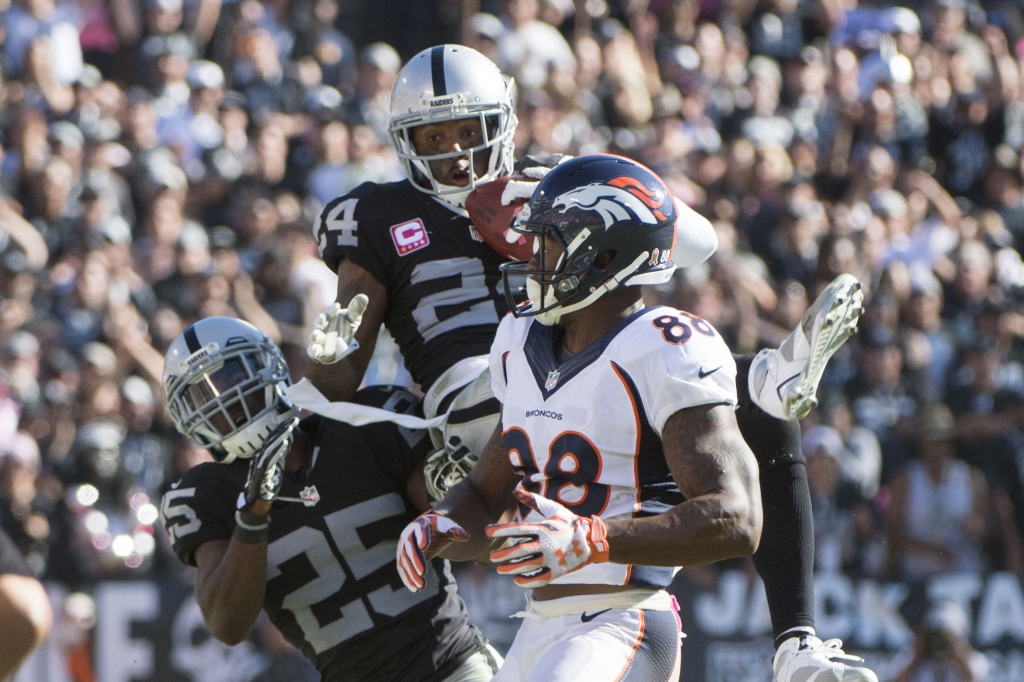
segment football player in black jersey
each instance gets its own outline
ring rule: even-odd
[[[231,645],[244,641],[262,608],[291,644],[300,649],[328,682],[367,680],[472,682],[489,680],[501,660],[471,624],[446,561],[432,561],[426,590],[416,596],[403,588],[394,560],[399,532],[427,505],[421,466],[431,444],[422,431],[410,431],[387,421],[360,428],[315,416],[299,422],[298,411],[283,393],[289,382],[287,368],[279,350],[261,331],[235,318],[213,317],[192,324],[171,345],[165,359],[164,380],[167,407],[178,430],[207,449],[217,461],[191,468],[163,497],[162,516],[174,550],[182,561],[197,568],[195,594],[208,628],[216,638]],[[358,392],[356,401],[403,414],[415,409],[419,399],[401,388],[376,387]]]
[[[361,383],[381,326],[385,324],[398,344],[408,370],[424,392],[423,409],[427,417],[449,414],[443,432],[430,430],[435,449],[428,457],[424,475],[433,501],[466,475],[494,429],[500,406],[491,393],[486,357],[501,318],[508,312],[497,267],[505,260],[478,237],[464,209],[466,197],[475,187],[512,172],[515,119],[511,84],[485,56],[462,45],[441,45],[417,53],[400,71],[392,93],[390,133],[410,179],[388,184],[367,183],[327,204],[314,228],[324,262],[340,276],[337,302],[320,318],[310,336],[308,377],[329,400],[348,401]],[[782,348],[737,358],[738,422],[759,463],[765,516],[761,545],[753,560],[766,588],[776,643],[775,682],[818,676],[819,682],[876,682],[873,672],[850,665],[840,648],[824,646],[814,632],[813,563],[813,523],[798,421],[816,405],[815,392],[827,361],[855,329],[861,309],[860,286],[852,276],[841,276],[822,293]],[[677,243],[670,257],[680,267],[691,267],[709,258],[718,245],[709,221],[693,213],[686,225],[677,225]],[[526,167],[523,174],[541,178],[544,169]]]

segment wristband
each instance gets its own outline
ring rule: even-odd
[[[248,509],[241,509],[236,511],[235,520],[236,518],[236,524],[246,530],[261,530],[268,527],[270,522],[270,515],[258,515]]]
[[[270,520],[269,516],[262,517],[247,510],[237,510],[235,514],[236,527],[232,535],[241,542],[248,544],[260,544],[268,541],[269,537],[269,524]]]
[[[609,548],[607,540],[607,528],[600,516],[592,516],[590,519],[590,526],[589,539],[592,550],[592,563],[603,563],[609,561]]]

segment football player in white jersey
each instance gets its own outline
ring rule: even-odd
[[[493,391],[502,403],[502,418],[477,467],[434,509],[407,526],[398,553],[399,573],[410,590],[421,588],[420,570],[437,552],[454,559],[473,559],[504,539],[489,556],[499,571],[532,590],[523,624],[496,681],[638,680],[664,682],[678,678],[680,628],[667,588],[677,568],[753,554],[761,533],[761,510],[757,464],[736,423],[735,362],[720,335],[705,321],[668,307],[644,308],[639,285],[665,281],[673,273],[675,206],[661,179],[641,165],[620,157],[593,154],[564,162],[546,176],[513,228],[536,239],[535,258],[503,266],[506,291],[511,292],[509,277],[525,274],[530,299],[502,321],[489,357]]]
[[[410,179],[386,185],[367,184],[328,204],[315,228],[325,263],[339,274],[338,302],[324,315],[311,335],[309,377],[330,400],[349,400],[361,382],[382,323],[395,335],[408,369],[424,389],[427,417],[448,412],[448,424],[426,466],[428,489],[436,500],[468,471],[475,457],[450,443],[453,434],[473,453],[480,454],[497,418],[497,403],[492,396],[485,355],[508,305],[500,292],[499,264],[503,261],[474,235],[464,209],[467,193],[474,187],[512,172],[512,136],[516,125],[510,85],[487,58],[464,46],[448,45],[425,49],[401,69],[393,94],[391,132]],[[855,666],[834,643],[826,648],[813,634],[813,528],[798,422],[816,403],[814,393],[828,359],[855,329],[860,309],[859,283],[845,274],[825,290],[781,349],[736,358],[739,426],[760,465],[765,538],[753,561],[765,583],[776,643],[775,682],[816,678],[817,682],[877,682],[872,672]],[[696,265],[712,255],[718,243],[709,221],[690,211],[679,223],[672,261],[681,268]],[[531,193],[528,182],[512,182],[508,187]],[[525,169],[530,177],[541,177],[546,168]]]

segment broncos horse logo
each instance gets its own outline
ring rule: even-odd
[[[554,199],[552,208],[559,209],[562,214],[571,209],[594,211],[601,215],[606,229],[616,222],[629,219],[631,214],[644,223],[653,225],[667,220],[667,215],[661,209],[667,200],[672,201],[662,189],[651,190],[633,177],[621,176],[604,183],[596,182],[565,193]]]

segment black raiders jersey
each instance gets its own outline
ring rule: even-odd
[[[443,372],[462,359],[487,354],[499,322],[508,311],[498,266],[507,260],[484,243],[467,219],[406,180],[387,184],[366,183],[327,204],[318,222],[316,235],[323,260],[334,273],[345,258],[371,273],[387,289],[388,301],[385,323],[398,345],[412,378],[426,390]]]
[[[468,623],[468,615],[445,559],[432,560],[425,589],[414,594],[403,586],[394,560],[400,533],[418,514],[405,494],[407,480],[432,447],[423,431],[410,431],[387,422],[358,427],[313,416],[301,424],[313,442],[312,459],[301,471],[286,475],[279,495],[307,499],[314,504],[276,503],[271,513],[264,609],[283,635],[312,661],[326,682],[374,681],[431,682],[442,679],[484,644],[478,629]],[[248,459],[226,464],[206,463],[189,470],[163,497],[162,515],[175,552],[184,563],[195,566],[194,551],[205,542],[230,539],[235,526],[234,516],[248,474]],[[401,388],[373,387],[356,393],[356,401],[405,413],[414,410],[417,399]]]

